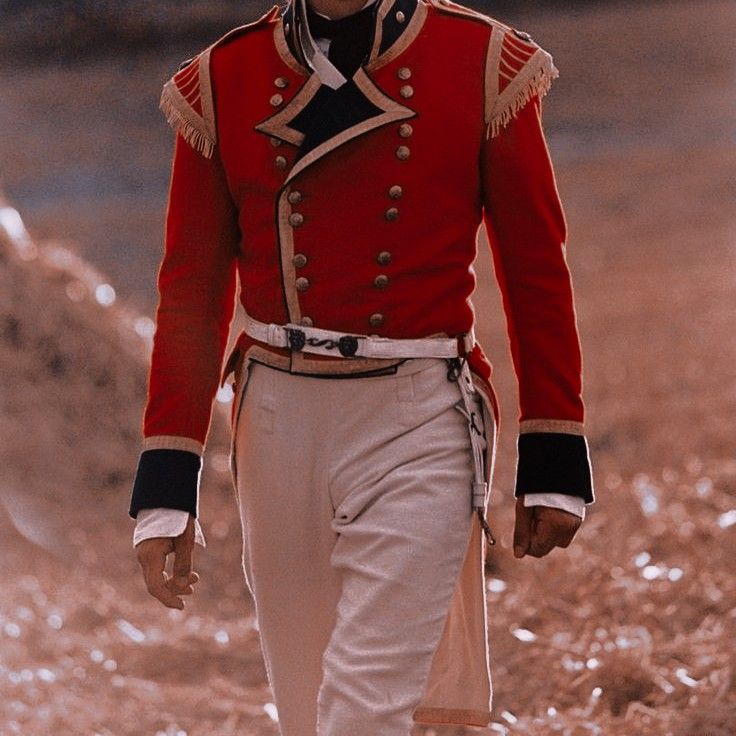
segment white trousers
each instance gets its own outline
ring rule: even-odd
[[[421,701],[471,535],[473,465],[466,418],[454,407],[462,400],[458,384],[447,380],[447,363],[441,359],[409,359],[394,375],[353,378],[325,378],[296,375],[245,360],[234,408],[232,464],[243,530],[243,570],[255,603],[263,653],[283,736],[408,736],[413,713]]]

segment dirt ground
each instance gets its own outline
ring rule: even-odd
[[[518,23],[554,54],[561,73],[545,103],[545,118],[570,232],[568,250],[585,358],[585,394],[597,497],[574,544],[543,559],[514,560],[511,549],[516,396],[500,305],[484,242],[477,266],[479,286],[475,301],[481,342],[494,363],[504,419],[491,510],[499,545],[489,553],[488,585],[495,719],[488,733],[539,736],[728,736],[736,735],[736,562],[736,456],[733,427],[736,410],[736,343],[732,333],[736,285],[736,144],[736,52],[732,40],[736,9],[732,2],[625,3],[573,12],[525,14]],[[195,558],[202,580],[184,612],[168,611],[146,595],[133,553],[127,506],[138,450],[138,425],[144,396],[147,341],[171,140],[154,107],[160,81],[180,59],[144,54],[120,63],[100,59],[86,66],[0,69],[0,161],[5,193],[22,214],[38,247],[0,238],[0,735],[47,736],[264,736],[277,733],[252,607],[240,572],[240,530],[228,472],[227,405],[218,406],[205,460],[200,512],[209,546]],[[119,292],[114,305],[106,303],[106,282]],[[10,221],[0,202],[0,223]]]

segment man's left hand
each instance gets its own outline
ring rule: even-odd
[[[516,518],[513,544],[515,557],[520,558],[528,554],[535,557],[542,557],[546,555],[555,547],[567,548],[581,525],[582,519],[576,515],[561,509],[540,505],[525,507],[522,496],[516,498]]]

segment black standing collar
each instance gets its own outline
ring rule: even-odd
[[[353,14],[337,20],[332,20],[324,17],[314,11],[307,5],[306,15],[311,35],[314,39],[324,38],[329,39],[330,43],[328,54],[328,58],[346,78],[351,78],[359,66],[367,62],[371,50],[375,25],[375,15],[377,4],[373,3],[367,7]]]
[[[396,56],[411,39],[404,36],[412,36],[417,24],[415,16],[423,4],[421,0],[379,0],[359,13],[370,11],[375,23],[372,30],[371,50],[366,66],[370,68],[383,58]],[[298,10],[298,0],[290,0],[281,15],[286,43],[292,56],[304,67],[308,66],[298,42],[296,31],[295,14]]]

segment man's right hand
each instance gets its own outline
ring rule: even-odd
[[[199,579],[199,575],[192,571],[192,560],[195,541],[194,520],[190,515],[185,531],[177,537],[157,537],[144,540],[136,546],[138,560],[141,566],[148,592],[165,606],[181,610],[186,606],[181,596],[193,594],[193,586]],[[165,570],[167,555],[174,552],[173,576],[168,575]]]

